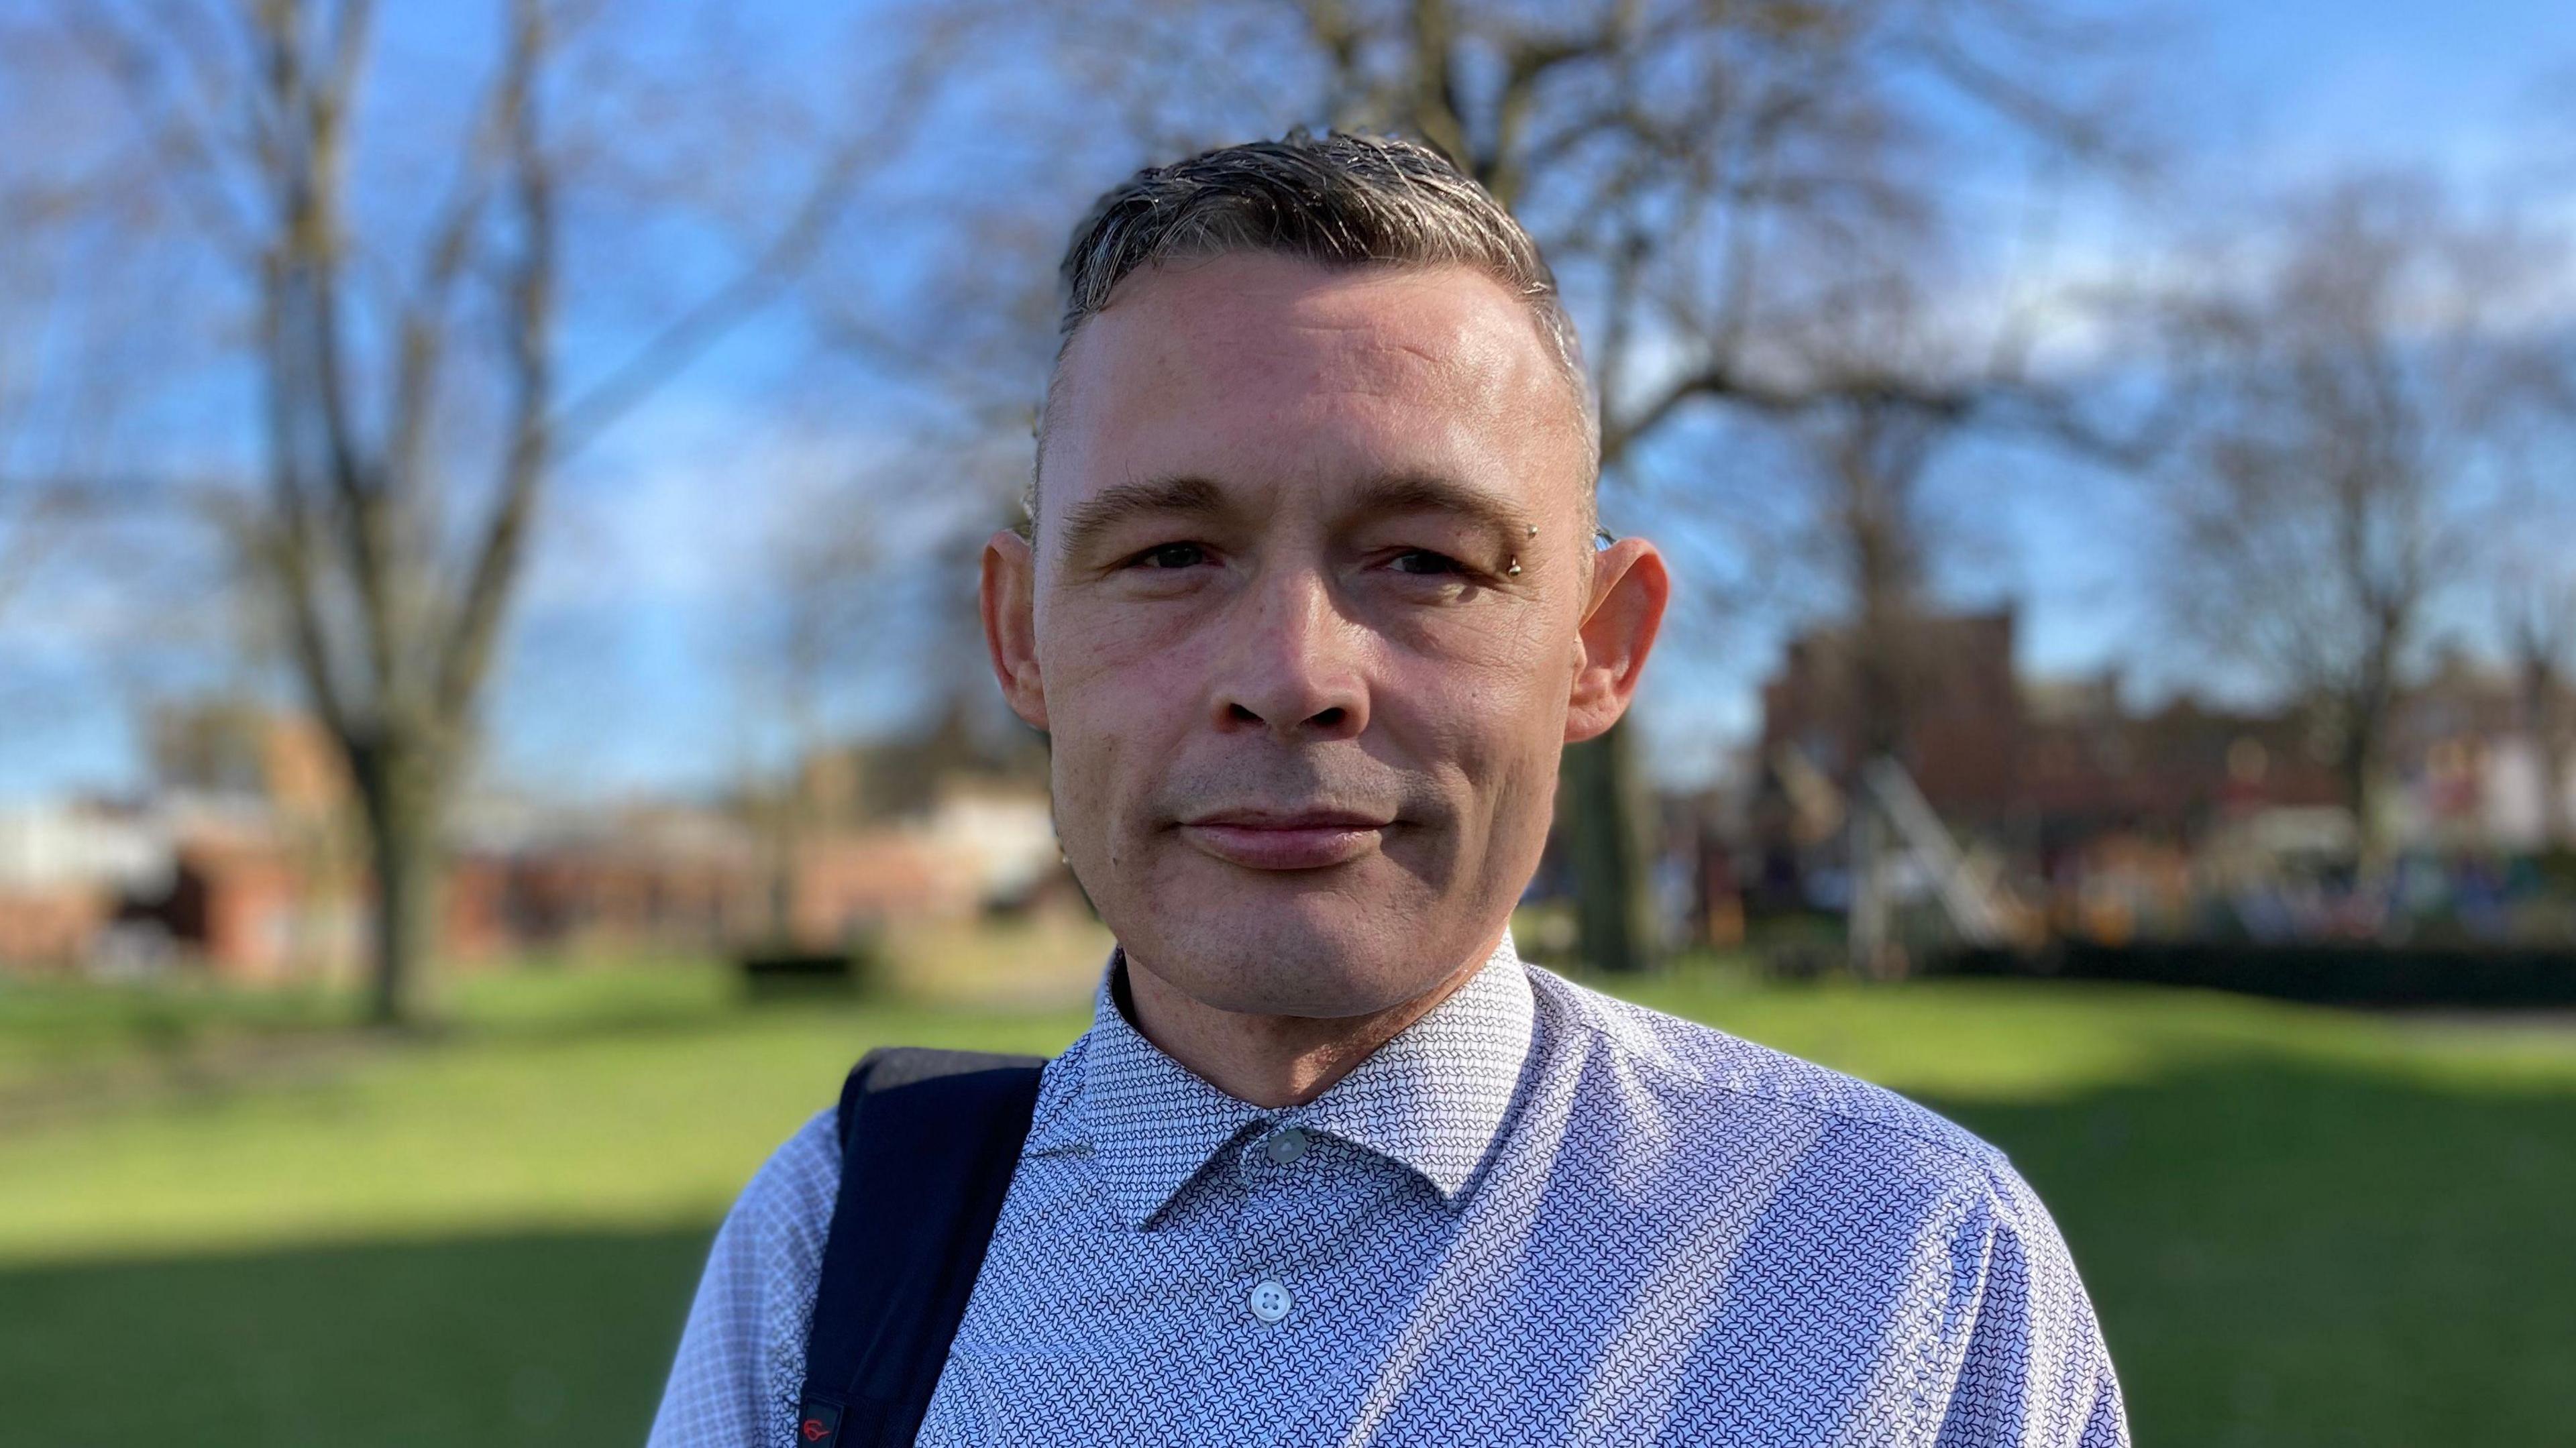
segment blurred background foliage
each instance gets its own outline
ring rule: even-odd
[[[1604,522],[1665,546],[1681,593],[1636,718],[1568,759],[1557,833],[1517,932],[1533,958],[1918,1095],[2006,1146],[2064,1219],[2150,1443],[2542,1442],[2575,1414],[2564,1207],[2576,1182],[2576,548],[2575,44],[2545,0],[2463,12],[2063,0],[1127,0],[820,6],[585,0],[379,6],[360,0],[0,0],[0,535],[0,1400],[35,1442],[92,1443],[172,1430],[206,1443],[631,1441],[641,1434],[709,1228],[756,1162],[882,1040],[1050,1050],[1075,1034],[1107,944],[1054,850],[1042,745],[998,710],[972,615],[975,549],[1015,516],[1055,323],[1055,254],[1089,198],[1142,163],[1299,125],[1394,129],[1434,141],[1513,205],[1548,249],[1585,336],[1604,418]]]

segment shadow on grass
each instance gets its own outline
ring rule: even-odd
[[[2047,1104],[1935,1106],[2007,1150],[2053,1211],[2094,1297],[2127,1391],[2137,1442],[2148,1445],[2393,1445],[2561,1442],[2576,1417],[2576,1095],[2457,1090],[2313,1064],[2245,1061]]]
[[[2576,1401],[2576,1094],[2466,1092],[2311,1064],[2243,1060],[2153,1082],[2027,1105],[1954,1104],[1950,1113],[2007,1149],[2053,1207],[2093,1290],[2128,1391],[2138,1441],[2148,1445],[2397,1445],[2560,1441]],[[295,1448],[305,1445],[634,1445],[642,1440],[708,1238],[704,1231],[516,1236],[0,1270],[0,1396],[8,1441],[84,1447],[155,1442]]]
[[[172,1443],[238,1448],[634,1445],[642,1443],[711,1232],[536,1235],[279,1251],[253,1254],[0,1269],[0,1439],[55,1448]]]

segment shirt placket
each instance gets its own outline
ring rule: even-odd
[[[1247,1389],[1238,1404],[1212,1409],[1212,1441],[1278,1443],[1322,1377],[1321,1362],[1332,1353],[1333,1296],[1322,1269],[1333,1256],[1329,1235],[1337,1230],[1331,1205],[1347,1174],[1347,1162],[1338,1171],[1323,1140],[1302,1127],[1273,1119],[1233,1150],[1231,1166],[1242,1196],[1224,1330],[1237,1380]]]

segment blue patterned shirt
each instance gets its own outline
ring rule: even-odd
[[[922,1444],[1987,1445],[2106,1448],[2128,1443],[2121,1399],[2089,1301],[2047,1212],[1998,1151],[1896,1095],[1722,1033],[1611,998],[1519,961],[1509,939],[1469,982],[1310,1103],[1271,1111],[1230,1098],[1146,1042],[1116,1005],[1114,955],[1090,1030],[1045,1068],[1031,1133],[919,1440]],[[788,1448],[794,1440],[804,1341],[838,1177],[837,1139],[825,1111],[782,1146],[745,1190],[716,1238],[651,1437],[654,1448]]]

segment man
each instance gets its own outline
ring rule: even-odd
[[[1045,1067],[1030,1132],[918,1441],[939,1444],[2125,1444],[2123,1408],[2090,1306],[2047,1214],[1998,1152],[1894,1095],[1702,1027],[1618,1002],[1517,960],[1506,922],[1541,856],[1562,746],[1606,731],[1629,704],[1667,599],[1665,565],[1644,540],[1594,545],[1595,426],[1575,337],[1535,245],[1486,193],[1429,150],[1398,141],[1294,135],[1143,172],[1100,202],[1067,253],[1064,342],[1047,400],[1027,532],[996,535],[983,557],[982,608],[992,662],[1011,708],[1051,736],[1056,823],[1073,870],[1117,938],[1089,1032]],[[840,1167],[829,1112],[789,1140],[756,1177],[718,1235],[654,1433],[657,1445],[792,1443],[805,1332]]]

